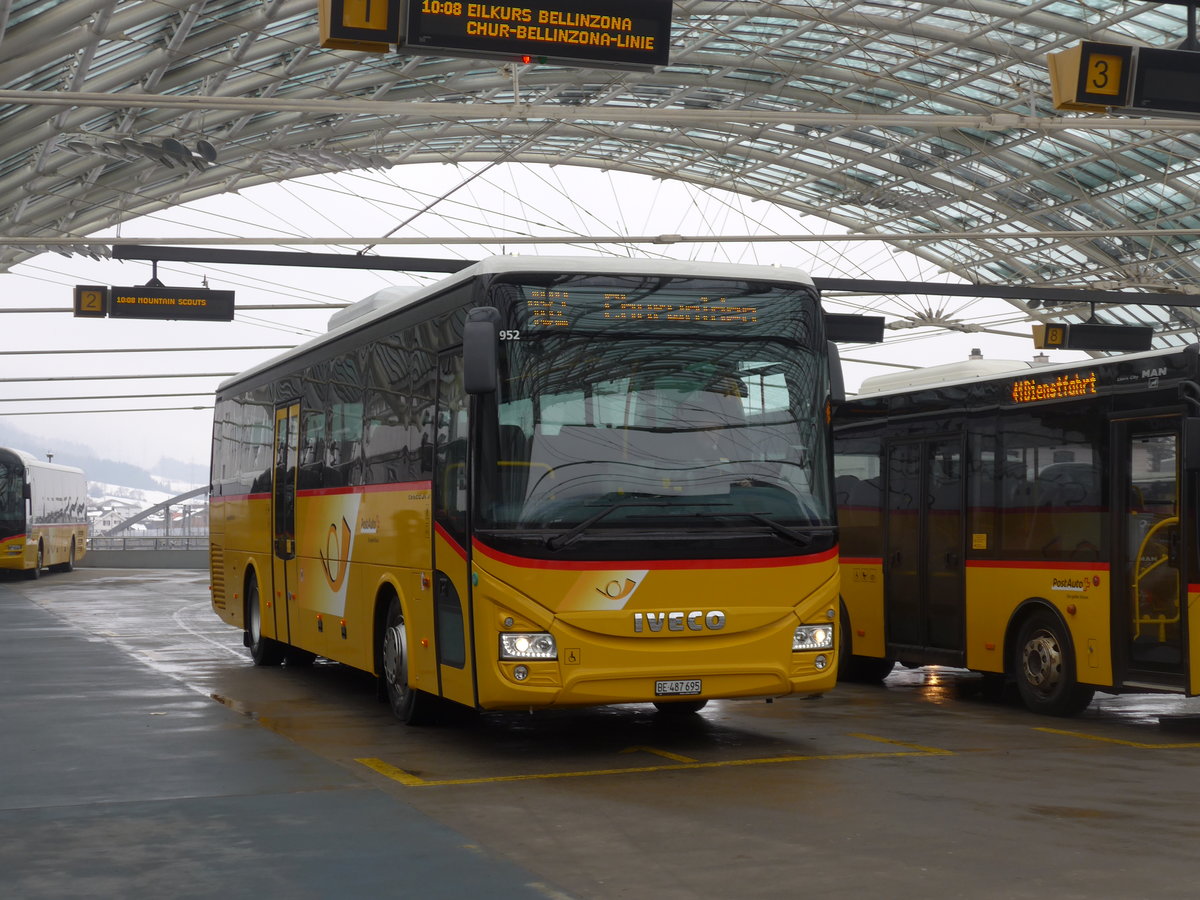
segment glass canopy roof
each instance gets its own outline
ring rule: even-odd
[[[408,55],[402,49],[379,55],[318,47],[316,0],[0,0],[0,269],[143,214],[211,195],[315,173],[432,162],[501,161],[585,166],[638,173],[727,190],[821,218],[915,254],[953,277],[976,284],[1081,287],[1177,294],[1179,305],[1098,307],[1100,320],[1154,323],[1159,346],[1192,341],[1200,273],[1200,120],[1118,112],[1065,113],[1053,108],[1045,55],[1086,40],[1173,49],[1187,36],[1186,6],[1137,0],[757,0],[750,2],[676,1],[668,66],[639,72]],[[1010,301],[1031,320],[1085,318],[1093,309]]]

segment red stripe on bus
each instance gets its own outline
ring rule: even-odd
[[[270,493],[264,492],[262,493],[253,493],[230,495],[210,495],[210,502],[223,502],[244,501],[270,499]]]
[[[305,497],[326,496],[406,491],[428,490],[432,488],[432,481],[406,482],[315,489],[303,489],[298,491],[296,495]],[[230,495],[212,495],[210,501],[241,501],[271,499],[271,492],[254,493]]]
[[[444,539],[457,554],[466,562],[467,554],[465,548],[454,538],[439,524],[435,522],[434,525],[435,532]]]
[[[573,571],[601,571],[613,569],[677,570],[754,569],[790,567],[818,564],[837,557],[836,548],[817,554],[776,558],[669,560],[570,560],[558,561],[517,557],[492,548],[477,540],[473,544],[480,553],[499,562],[519,567]]]
[[[416,481],[410,482],[390,483],[315,489],[304,489],[297,492],[299,496],[307,497],[345,495],[356,493],[362,494],[422,490],[430,490],[432,486],[432,481]]]
[[[1089,562],[1010,560],[969,560],[965,561],[968,567],[987,568],[1048,569],[1106,571],[1110,570],[1110,564],[1102,562]]]
[[[1109,563],[1088,562],[1031,561],[1027,560],[992,560],[968,559],[965,564],[969,567],[984,568],[1044,569],[1057,569],[1107,571],[1111,568]],[[884,560],[880,557],[843,557],[839,560],[842,564],[857,565],[882,565]]]

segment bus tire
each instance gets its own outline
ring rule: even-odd
[[[394,715],[407,725],[418,726],[432,723],[435,717],[437,698],[410,686],[408,679],[409,644],[403,611],[399,598],[393,595],[390,599],[379,640],[382,688]]]
[[[247,583],[245,598],[246,645],[249,649],[251,657],[256,666],[267,667],[280,665],[284,659],[286,646],[277,641],[262,634],[262,611],[260,594],[256,576],[251,575]]]
[[[697,713],[707,705],[708,700],[703,699],[696,700],[668,701],[654,702],[654,706],[659,714],[665,716],[680,716]]]
[[[894,669],[896,661],[888,658],[879,658],[850,655],[843,660],[839,670],[839,680],[855,683],[870,684],[881,684]]]
[[[1087,707],[1093,697],[1094,689],[1078,683],[1075,674],[1075,658],[1068,632],[1058,617],[1047,610],[1039,610],[1028,617],[1021,625],[1013,650],[1012,669],[1021,698],[1028,709],[1039,714],[1064,717],[1075,715]]]
[[[841,605],[838,635],[838,680],[849,683],[880,684],[891,672],[895,665],[895,660],[888,658],[878,658],[854,655],[850,627],[849,616],[844,604]]]
[[[39,541],[36,558],[35,566],[31,569],[27,571],[27,577],[31,580],[38,580],[42,575],[42,570],[44,566],[44,549],[43,544]]]
[[[72,537],[69,550],[69,556],[67,561],[52,567],[53,570],[59,572],[70,572],[74,570],[75,566],[76,546],[74,537]]]
[[[292,646],[287,646],[284,652],[284,662],[290,668],[299,668],[312,666],[316,659],[317,654],[303,649]]]

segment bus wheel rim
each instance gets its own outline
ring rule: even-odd
[[[385,677],[388,683],[398,694],[403,695],[407,689],[407,680],[406,661],[404,657],[405,637],[405,630],[402,622],[387,628],[384,641],[384,665]]]
[[[1024,664],[1024,676],[1028,684],[1043,693],[1051,693],[1059,683],[1062,671],[1062,653],[1057,641],[1046,632],[1040,632],[1032,637],[1026,644],[1023,658]]]

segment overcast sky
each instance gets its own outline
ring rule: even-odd
[[[815,276],[951,281],[962,280],[883,244],[836,241],[842,228],[740,196],[644,177],[584,168],[477,164],[397,167],[388,171],[327,176],[256,188],[179,207],[127,223],[107,234],[135,237],[267,236],[372,238],[384,236],[420,212],[396,237],[608,236],[674,234],[714,236],[824,234],[831,240],[819,243],[725,241],[675,244],[408,245],[376,247],[378,255],[474,259],[497,253],[652,256],[795,266]],[[327,269],[159,264],[158,277],[165,285],[234,290],[239,311],[233,323],[77,319],[70,314],[74,284],[143,285],[151,278],[151,263],[66,257],[50,252],[0,274],[3,337],[0,341],[0,419],[41,439],[43,445],[21,448],[40,455],[62,440],[91,444],[100,455],[152,469],[161,457],[207,465],[212,393],[224,373],[238,372],[282,351],[275,349],[186,349],[293,346],[325,330],[332,305],[356,301],[386,285],[425,283],[443,276]],[[925,296],[876,300],[827,298],[827,310],[845,313],[864,301],[892,321],[916,308],[944,309],[948,317],[989,323],[1023,337],[906,330],[890,331],[883,346],[842,348],[849,359],[927,365],[964,360],[974,347],[995,358],[1028,359],[1036,352],[1014,309],[1003,303]],[[847,388],[855,390],[863,378],[894,369],[847,362]],[[357,252],[362,244],[296,247],[313,252]],[[247,306],[304,303],[305,310],[246,310]],[[115,375],[154,376],[115,380],[62,380]],[[48,311],[34,314],[8,312],[29,307]],[[1062,353],[1054,362],[1082,356]],[[429,212],[420,211],[448,192]]]

